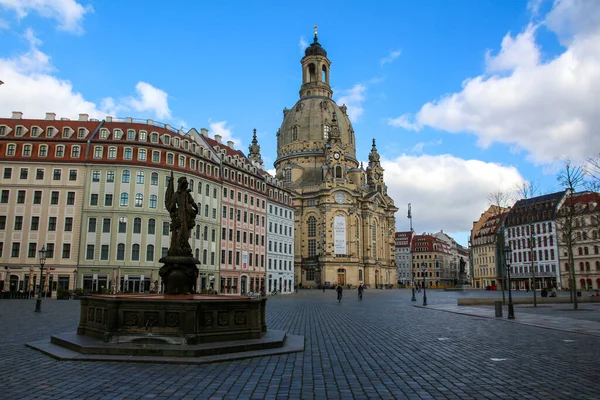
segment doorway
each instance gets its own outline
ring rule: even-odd
[[[247,292],[247,276],[243,275],[242,277],[241,275],[241,294],[246,294]]]
[[[345,284],[346,286],[346,270],[344,269],[338,269],[338,285],[344,286]]]

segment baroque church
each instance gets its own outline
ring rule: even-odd
[[[366,287],[379,288],[397,283],[394,253],[395,213],[397,209],[387,192],[387,187],[384,182],[384,173],[374,138],[366,169],[357,158],[355,133],[347,114],[347,108],[336,104],[330,84],[330,61],[325,50],[320,44],[315,30],[314,41],[305,51],[305,56],[301,59],[302,73],[302,82],[299,101],[290,109],[283,109],[284,118],[277,135],[276,177],[284,182],[287,188],[295,194],[295,267],[296,285],[307,286],[357,285],[363,283]]]

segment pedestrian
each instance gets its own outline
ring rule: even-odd
[[[336,289],[338,302],[339,303],[341,302],[343,289],[341,285],[338,285]]]
[[[322,285],[323,293],[325,293],[326,286],[324,285]]]
[[[359,300],[362,300],[364,289],[363,284],[361,283],[358,288],[358,294]]]

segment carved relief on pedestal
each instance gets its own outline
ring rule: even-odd
[[[167,312],[165,316],[165,323],[167,327],[175,327],[179,326],[179,313],[173,312]]]
[[[219,312],[218,315],[218,325],[221,326],[225,326],[229,325],[229,312]]]
[[[134,311],[125,311],[123,314],[123,325],[129,327],[138,326],[138,313]]]

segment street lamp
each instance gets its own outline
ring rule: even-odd
[[[77,270],[76,269],[74,270],[73,271],[74,280],[73,285],[73,289],[74,291],[77,287]]]
[[[427,306],[426,285],[427,287],[426,279],[426,275],[427,263],[423,262],[422,264],[423,280],[423,289],[424,293],[423,300],[423,306]]]
[[[508,293],[509,297],[508,304],[508,319],[515,319],[514,313],[514,309],[512,299],[511,289],[510,274],[510,267],[512,252],[510,245],[506,245],[504,249],[505,261],[507,271],[508,283]]]
[[[36,299],[36,303],[35,312],[41,312],[42,293],[43,287],[43,273],[44,267],[46,260],[46,253],[47,251],[44,245],[39,251],[40,276],[40,285],[38,293],[38,298]]]

